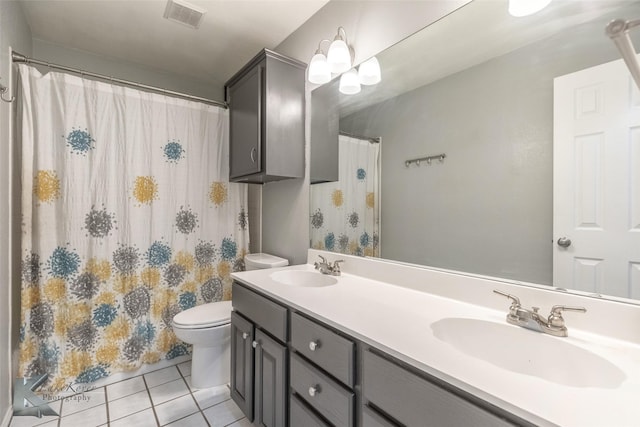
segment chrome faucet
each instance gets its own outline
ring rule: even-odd
[[[322,256],[318,255],[322,262],[315,262],[314,265],[315,269],[319,270],[323,274],[338,276],[341,274],[339,263],[344,262],[344,260],[338,260],[334,261],[333,265],[329,262]]]
[[[567,311],[586,312],[585,307],[576,307],[560,305],[554,305],[547,319],[538,313],[539,307],[534,307],[530,310],[522,307],[519,298],[513,295],[497,290],[492,292],[505,296],[511,300],[511,305],[509,308],[509,312],[506,317],[506,321],[511,324],[522,327],[560,337],[567,337],[568,333],[562,313],[562,311]]]

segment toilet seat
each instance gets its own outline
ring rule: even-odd
[[[226,325],[230,323],[230,319],[232,307],[231,301],[219,301],[200,305],[181,312],[175,315],[173,319],[173,325],[178,328],[191,329],[209,328]]]

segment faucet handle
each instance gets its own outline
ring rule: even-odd
[[[519,307],[521,305],[518,297],[498,290],[493,290],[494,293],[502,295],[508,298],[512,301],[512,306],[517,306]]]
[[[333,267],[334,271],[340,271],[339,263],[343,263],[345,261],[343,260],[335,260],[334,263]]]
[[[321,255],[318,255],[319,259],[320,258],[322,263],[325,264],[326,264],[326,258]]]
[[[583,313],[587,311],[585,307],[579,307],[559,305],[554,305],[551,310],[548,320],[549,325],[556,327],[564,327],[564,319],[562,316],[562,311],[570,311],[581,312]]]

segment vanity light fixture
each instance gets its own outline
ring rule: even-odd
[[[515,17],[521,17],[530,15],[535,13],[543,9],[548,6],[551,0],[509,0],[508,10],[511,15]]]
[[[358,73],[354,67],[352,69],[341,75],[339,87],[340,92],[347,95],[351,95],[359,93],[361,89]]]
[[[346,42],[346,32],[343,27],[339,27],[336,35],[327,52],[327,61],[332,73],[337,74],[343,73],[352,68],[352,62],[351,53]],[[344,35],[344,38],[341,34],[341,30]]]
[[[379,62],[375,56],[358,65],[358,75],[360,83],[364,85],[375,85],[381,81],[381,72]]]
[[[309,82],[316,84],[323,84],[328,83],[331,79],[331,68],[327,62],[327,58],[321,48],[321,44],[324,42],[330,42],[330,40],[324,39],[320,41],[320,42],[316,51],[309,64],[308,77]]]

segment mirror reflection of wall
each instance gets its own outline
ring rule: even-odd
[[[380,139],[366,136],[340,134],[338,144],[339,156],[338,181],[314,184],[310,190],[310,199],[311,227],[310,231],[311,247],[342,253],[363,256],[379,256],[379,235],[380,153]]]
[[[469,67],[459,68],[401,94],[383,95],[384,87],[369,95],[376,101],[341,97],[340,130],[356,134],[381,136],[384,143],[381,152],[381,258],[540,284],[553,285],[553,134],[553,80],[557,77],[621,58],[614,44],[604,33],[605,25],[614,18],[632,19],[640,17],[640,1],[618,1],[565,2],[553,1],[541,19],[552,31],[536,35],[515,50],[501,52]],[[443,45],[464,47],[449,54],[451,59],[472,57],[485,48],[473,40],[491,40],[491,33],[502,31],[498,26],[486,25],[482,34],[465,30],[475,14],[497,2],[479,2],[471,3],[421,32],[438,31],[447,26],[457,39],[422,37],[438,44],[423,45],[418,52],[412,37],[378,55],[385,82],[390,71],[413,80],[421,71],[433,77],[429,66],[417,69],[412,60],[434,53],[433,69],[442,71],[446,65],[436,62]],[[405,168],[406,159],[446,152],[446,161],[440,165]],[[527,37],[537,30],[530,20],[522,19],[517,33],[512,29],[512,38]],[[570,7],[582,7],[580,17],[566,11]],[[636,47],[640,46],[639,31],[630,35]],[[407,51],[402,51],[405,44],[412,47]]]

